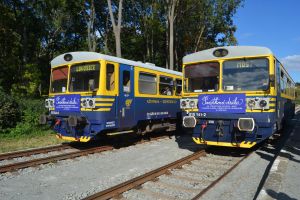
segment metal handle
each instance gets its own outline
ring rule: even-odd
[[[122,117],[125,117],[125,107],[123,107],[122,110]]]

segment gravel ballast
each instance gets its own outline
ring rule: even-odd
[[[4,199],[79,199],[108,188],[115,185],[172,162],[188,155],[192,154],[194,150],[201,148],[200,146],[194,145],[189,137],[182,140],[174,137],[170,139],[162,139],[120,149],[82,157],[71,160],[67,160],[52,164],[42,165],[37,168],[29,168],[10,173],[0,174],[0,195]]]

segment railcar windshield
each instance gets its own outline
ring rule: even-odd
[[[52,70],[51,85],[51,87],[50,92],[55,93],[62,93],[66,92],[67,85],[68,73],[68,67],[66,66],[62,67],[60,67]]]
[[[263,90],[267,90],[269,86],[269,63],[268,59],[264,58],[256,58],[254,59],[243,59],[227,61],[223,62],[223,89],[226,91],[248,91]]]
[[[219,87],[219,82],[220,64],[217,62],[210,62],[206,63],[200,63],[191,65],[187,65],[185,68],[185,77],[188,81],[188,87],[186,88],[187,92],[208,92],[217,91]]]
[[[100,68],[100,64],[95,62],[93,63],[86,63],[78,64],[71,66],[69,91],[73,92],[86,91],[90,91],[98,89],[99,85]]]

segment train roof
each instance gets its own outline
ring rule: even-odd
[[[251,56],[264,55],[273,54],[271,50],[269,48],[256,46],[224,46],[222,47],[217,47],[201,51],[187,55],[183,57],[183,63],[187,63],[198,62],[202,60],[211,60],[223,58],[240,57],[247,56]],[[213,54],[216,49],[226,49],[229,53],[225,56],[221,57],[217,57]]]
[[[51,67],[59,66],[60,65],[65,65],[76,62],[84,62],[94,60],[105,60],[113,62],[135,66],[142,67],[148,69],[154,70],[171,74],[182,76],[182,73],[180,72],[167,69],[161,67],[155,66],[155,64],[139,62],[140,61],[134,61],[126,59],[116,57],[98,53],[94,52],[86,52],[83,51],[79,52],[71,52],[60,55],[54,58],[51,62]],[[63,57],[67,54],[71,54],[72,56],[72,60],[68,62]]]

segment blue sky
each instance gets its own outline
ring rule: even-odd
[[[243,7],[239,8],[234,18],[234,23],[237,27],[236,37],[238,41],[238,45],[247,45],[264,46],[270,48],[276,56],[284,65],[288,70],[289,73],[296,82],[300,82],[300,0],[245,0]]]

